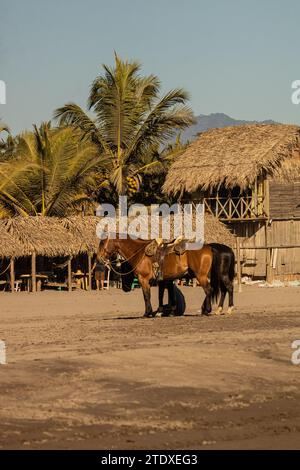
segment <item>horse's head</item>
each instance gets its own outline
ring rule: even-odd
[[[114,253],[116,253],[116,249],[115,245],[114,240],[109,238],[109,235],[108,237],[100,240],[98,249],[97,254],[97,259],[100,261],[109,261],[109,260]]]

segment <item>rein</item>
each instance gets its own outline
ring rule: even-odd
[[[102,256],[98,258],[105,264],[108,265],[111,270],[116,274],[122,276],[120,277],[125,276],[132,273],[136,268],[140,262],[144,259],[145,255],[146,254],[144,254],[141,260],[139,260],[135,266],[129,271],[124,273],[123,272],[119,272],[115,269],[110,261],[105,260]],[[125,264],[123,263],[127,262],[142,251],[143,249],[144,251],[144,247],[142,247],[131,255],[129,258],[125,259],[122,261],[120,261],[120,264]]]

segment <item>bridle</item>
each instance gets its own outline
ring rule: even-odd
[[[112,264],[112,263],[109,258],[114,253],[109,253],[107,249],[103,246],[104,256],[98,255],[97,253],[97,258],[111,270],[116,274],[121,276],[125,276],[135,271],[138,265],[143,259],[145,256],[145,252],[143,256],[130,271],[123,273],[125,272],[120,272],[116,270]],[[133,258],[143,250],[144,250],[144,246],[143,246],[135,252],[128,258],[124,259],[119,262],[120,264],[121,265],[127,262]]]

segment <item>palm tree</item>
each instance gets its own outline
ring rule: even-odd
[[[7,131],[6,139],[2,138],[0,141],[0,161],[5,161],[13,157],[18,146],[19,140],[19,136],[14,136],[10,133],[9,128],[5,127],[6,128],[2,128],[3,130]]]
[[[5,132],[10,133],[10,130],[8,126],[4,123],[0,121],[0,135],[3,131],[7,131]]]
[[[99,169],[99,160],[96,146],[86,139],[79,132],[69,128],[51,129],[50,123],[43,123],[39,129],[35,125],[33,133],[26,132],[19,137],[16,151],[14,156],[0,163],[0,216],[20,215],[65,216],[84,204],[91,204],[94,200],[93,196],[98,185],[97,176]]]
[[[6,142],[4,139],[0,139],[0,159],[6,151],[7,149],[7,140],[9,139],[6,139]],[[10,137],[10,130],[8,126],[4,123],[0,121],[0,136],[3,131],[7,132]]]
[[[151,153],[151,159],[146,155],[144,159],[144,164],[151,163],[151,160],[157,163],[153,166],[149,165],[147,169],[145,170],[143,178],[143,184],[139,191],[134,191],[131,198],[134,203],[142,203],[148,205],[166,202],[170,204],[176,202],[176,198],[162,194],[160,189],[162,188],[169,168],[173,161],[180,155],[181,155],[190,142],[183,143],[181,140],[181,135],[179,132],[175,140],[169,143],[163,148],[157,147],[153,149],[153,153]]]
[[[188,98],[187,93],[182,89],[171,90],[162,97],[159,97],[160,83],[157,77],[153,75],[147,76],[140,76],[140,65],[136,62],[122,61],[115,53],[115,64],[113,68],[103,65],[104,74],[97,77],[92,84],[88,101],[88,109],[94,112],[94,119],[89,116],[81,107],[74,103],[70,103],[56,110],[55,117],[61,125],[70,125],[82,131],[84,135],[97,145],[100,159],[105,159],[107,166],[103,166],[101,187],[110,188],[110,194],[114,191],[118,194],[123,195],[127,193],[130,178],[140,176],[151,169],[161,166],[161,162],[157,155],[157,148],[161,148],[177,132],[194,122],[193,114],[190,108],[185,104]]]

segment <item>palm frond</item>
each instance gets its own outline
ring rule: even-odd
[[[115,60],[113,66],[102,65],[102,72],[93,82],[91,86],[88,101],[88,109],[96,115],[94,119],[90,118],[77,104],[69,103],[55,111],[55,116],[60,126],[71,126],[81,132],[84,138],[97,145],[101,177],[100,187],[109,181],[111,186],[115,188],[116,193],[123,194],[127,187],[126,177],[133,172],[139,174],[143,171],[159,171],[166,163],[161,162],[160,154],[163,146],[175,136],[177,131],[185,128],[194,122],[194,117],[191,109],[186,104],[189,95],[181,88],[171,90],[162,97],[159,96],[160,88],[160,80],[154,75],[144,76],[140,75],[141,65],[135,61],[124,61],[115,52]]]
[[[0,133],[4,132],[4,131],[8,133],[9,135],[10,131],[10,128],[4,123],[0,121]]]

